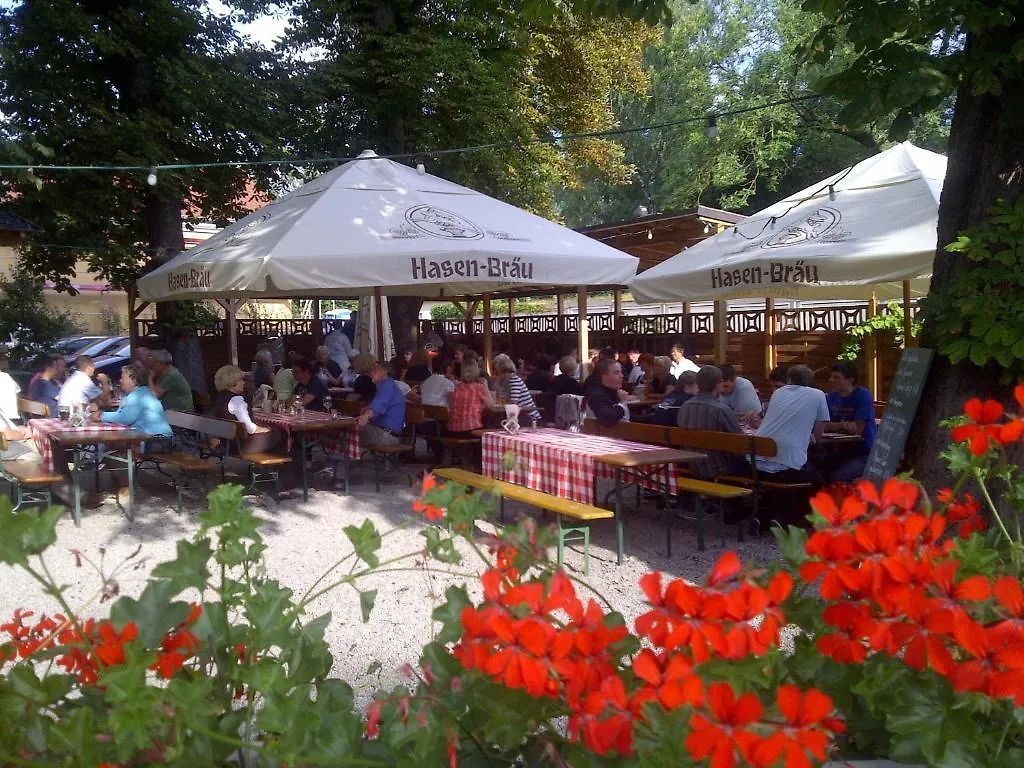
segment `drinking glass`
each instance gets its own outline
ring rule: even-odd
[[[69,406],[58,406],[58,416],[59,420],[65,423],[69,421],[71,412]]]
[[[325,395],[322,402],[325,412],[330,413],[332,406],[332,399],[330,395]]]

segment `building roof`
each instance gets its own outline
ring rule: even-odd
[[[718,229],[733,225],[747,218],[740,214],[704,206],[698,206],[692,209],[673,211],[604,224],[581,228],[578,231],[639,258],[640,262],[638,271],[643,271],[675,255],[685,249],[716,233]]]
[[[37,226],[26,219],[16,214],[0,209],[0,231],[21,232],[43,232],[43,229]]]

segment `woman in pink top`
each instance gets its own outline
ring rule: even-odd
[[[475,362],[467,360],[462,363],[461,379],[456,385],[454,390],[449,396],[449,419],[447,427],[450,435],[456,437],[469,437],[470,431],[483,428],[483,414],[486,409],[492,406],[494,401],[486,387],[480,380],[480,368]]]

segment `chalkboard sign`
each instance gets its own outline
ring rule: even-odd
[[[865,468],[863,477],[879,483],[895,475],[910,431],[934,355],[934,349],[909,348],[904,350],[891,386],[888,402]]]

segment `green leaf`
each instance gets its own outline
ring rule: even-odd
[[[352,525],[344,526],[343,531],[350,541],[358,557],[374,569],[380,562],[376,554],[381,546],[381,536],[373,524],[369,519],[365,519],[359,527]]]
[[[37,517],[31,511],[14,512],[9,499],[3,496],[0,500],[0,530],[4,531],[0,539],[0,562],[12,565],[22,565],[27,564],[29,556],[40,554],[56,540],[56,524],[65,511],[62,507],[50,507]]]
[[[464,608],[472,604],[465,586],[449,586],[445,592],[445,602],[435,608],[432,614],[433,620],[440,622],[442,626],[436,637],[437,642],[442,643],[454,642],[460,638],[462,633],[461,615]]]
[[[786,561],[794,565],[799,565],[808,559],[805,549],[808,536],[806,530],[795,526],[784,529],[772,526],[771,531],[778,543],[782,554]]]
[[[257,587],[244,601],[245,614],[255,631],[263,637],[265,647],[286,636],[286,631],[291,622],[290,614],[292,590],[281,586],[277,580],[268,580]]]
[[[119,628],[128,622],[135,622],[142,645],[148,648],[154,648],[158,646],[163,637],[164,633],[181,623],[191,611],[191,606],[187,603],[179,601],[171,602],[170,598],[177,592],[170,581],[150,581],[137,600],[127,596],[119,598],[111,608],[111,621]]]
[[[208,563],[213,554],[212,545],[207,537],[197,541],[179,540],[176,546],[176,556],[175,560],[158,564],[151,573],[154,578],[169,580],[175,594],[191,587],[202,591],[207,585],[209,574]]]
[[[368,622],[377,596],[377,589],[372,590],[364,590],[359,592],[360,600],[360,606],[363,623]]]

